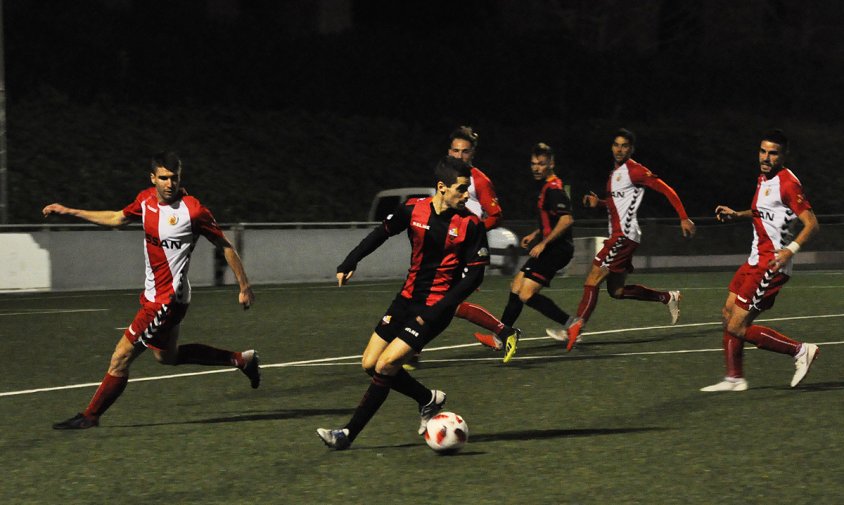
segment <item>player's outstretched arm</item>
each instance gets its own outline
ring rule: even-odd
[[[582,199],[583,206],[589,208],[593,208],[605,205],[605,201],[600,199],[594,192],[590,191],[588,195],[584,195]]]
[[[115,211],[108,210],[96,211],[70,208],[58,203],[53,203],[46,206],[42,209],[42,213],[45,218],[53,214],[73,216],[98,225],[110,227],[119,227],[127,223],[128,219],[121,210]]]
[[[728,222],[734,219],[739,218],[745,218],[752,217],[752,210],[736,211],[729,207],[724,205],[718,205],[715,210],[716,220],[720,222]]]
[[[255,299],[250,283],[241,259],[237,251],[226,236],[224,235],[214,238],[213,243],[222,250],[227,263],[233,272],[239,285],[239,289],[238,302],[243,306],[244,310],[249,309]]]

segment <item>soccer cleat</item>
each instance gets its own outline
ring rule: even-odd
[[[446,401],[446,395],[444,392],[437,390],[431,390],[432,398],[428,403],[419,407],[420,417],[420,425],[418,431],[418,435],[423,435],[426,430],[427,422],[442,410],[443,406]]]
[[[504,343],[494,334],[486,334],[477,332],[473,335],[479,342],[485,346],[497,351],[502,349],[504,347]]]
[[[328,448],[339,450],[344,450],[349,448],[351,444],[351,441],[349,437],[349,429],[330,429],[320,428],[316,430],[318,436]]]
[[[795,358],[795,368],[796,370],[790,384],[792,388],[797,386],[805,377],[808,373],[813,362],[818,357],[820,350],[816,344],[802,343],[801,350]]]
[[[409,372],[415,370],[420,367],[420,362],[419,358],[421,353],[415,353],[408,361],[408,362],[403,364],[403,369]]]
[[[71,418],[61,422],[53,424],[53,429],[60,430],[71,430],[86,429],[99,426],[98,418],[94,418],[86,417],[83,413],[79,413]]]
[[[680,302],[682,299],[682,295],[680,291],[669,291],[670,297],[667,306],[669,310],[671,318],[671,325],[675,325],[678,321],[680,316]]]
[[[513,328],[511,333],[507,336],[505,344],[505,354],[502,361],[505,364],[509,362],[515,354],[517,349],[517,345],[521,334],[520,330],[516,328]]]
[[[582,329],[584,323],[582,318],[576,316],[571,324],[566,330],[567,336],[568,336],[566,348],[567,352],[570,352],[571,350],[579,340]]]
[[[723,381],[700,389],[703,392],[740,392],[748,390],[748,382],[743,378],[725,377]]]
[[[250,380],[250,384],[253,389],[255,389],[259,387],[261,379],[260,364],[260,360],[258,354],[255,350],[250,350],[242,352],[242,356],[245,361],[244,366],[240,369]]]

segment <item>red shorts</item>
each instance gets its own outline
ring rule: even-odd
[[[610,272],[619,273],[629,273],[633,272],[634,268],[632,263],[633,255],[639,244],[622,235],[611,237],[605,241],[602,249],[598,252],[593,261],[593,265],[602,268],[607,268]]]
[[[746,310],[764,311],[773,307],[776,296],[790,277],[780,272],[774,273],[762,266],[753,266],[745,262],[736,272],[729,285],[729,292],[736,294],[736,305]]]
[[[141,296],[141,307],[130,325],[124,333],[125,337],[135,345],[140,345],[161,350],[167,349],[173,329],[178,326],[186,314],[188,308],[187,304],[171,303],[165,304],[150,302]]]

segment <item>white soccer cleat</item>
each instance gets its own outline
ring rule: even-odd
[[[446,395],[444,392],[437,390],[431,390],[432,398],[426,405],[420,407],[419,411],[420,413],[420,425],[417,434],[422,435],[425,433],[428,421],[441,411],[446,400]]]
[[[670,313],[671,319],[671,325],[675,325],[678,321],[680,316],[680,302],[682,299],[682,295],[680,291],[669,291],[670,298],[667,304],[668,309]]]
[[[792,388],[797,386],[805,377],[808,373],[813,362],[819,356],[819,349],[817,345],[813,344],[803,343],[794,361],[796,370],[790,384]]]
[[[748,382],[743,378],[739,378],[725,377],[724,381],[699,389],[703,392],[740,392],[748,390]]]
[[[546,335],[551,338],[558,341],[564,342],[568,342],[568,330],[579,318],[572,316],[568,318],[564,327],[560,329],[546,328]],[[580,344],[582,341],[582,336],[578,335],[576,339],[576,344]]]

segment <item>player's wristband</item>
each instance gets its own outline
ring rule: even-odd
[[[800,243],[799,245],[796,241],[792,241],[792,242],[785,246],[784,248],[787,249],[792,252],[793,255],[795,255],[799,252],[800,248]]]

